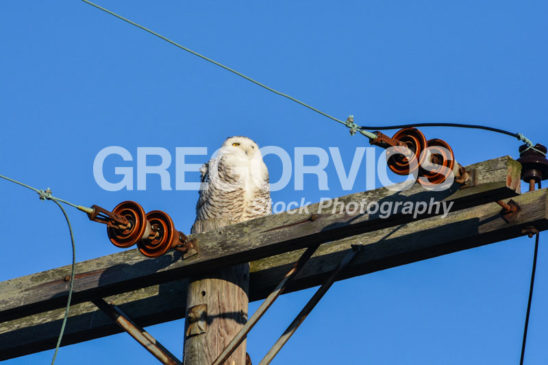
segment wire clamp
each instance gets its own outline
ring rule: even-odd
[[[49,187],[45,190],[39,190],[38,192],[40,201],[41,200],[52,200],[52,198],[53,198],[51,189]]]
[[[354,116],[350,114],[346,120],[345,124],[350,130],[350,135],[352,136],[356,134],[356,133],[360,128],[354,121]]]
[[[539,230],[534,226],[527,226],[523,228],[522,227],[521,232],[522,234],[526,234],[529,238],[532,238],[534,235],[539,233]]]

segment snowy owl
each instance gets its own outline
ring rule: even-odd
[[[268,171],[257,144],[249,138],[240,136],[234,136],[226,139],[216,155],[207,163],[202,166],[201,171],[202,181],[199,198],[196,208],[196,220],[192,228],[192,234],[216,229],[232,224],[271,214],[271,201]]]
[[[271,202],[268,171],[263,161],[261,153],[256,143],[247,137],[236,136],[228,138],[210,161],[201,167],[202,180],[199,197],[196,208],[196,219],[192,228],[192,233],[199,233],[218,229],[225,226],[271,214]],[[202,274],[190,279],[187,290],[187,308],[207,308],[207,331],[195,331],[191,325],[196,319],[194,313],[187,313],[185,328],[184,364],[211,364],[247,321],[247,313],[249,281],[249,265],[245,263],[221,269],[216,272]],[[246,364],[245,339],[224,364]]]

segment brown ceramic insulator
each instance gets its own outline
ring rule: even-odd
[[[180,238],[180,233],[176,230],[173,222],[170,216],[162,211],[156,210],[147,213],[146,217],[150,224],[152,232],[155,233],[149,238],[145,237],[138,243],[139,251],[144,255],[148,257],[158,257],[163,255],[171,248],[181,243]]]
[[[444,140],[438,139],[432,139],[427,142],[427,153],[425,154],[430,160],[438,166],[431,166],[430,171],[421,168],[420,172],[420,176],[424,176],[430,184],[435,185],[443,183],[447,178],[449,176],[455,165],[454,154],[451,147]]]
[[[534,184],[546,179],[548,179],[548,161],[546,158],[547,148],[541,144],[537,144],[532,148],[526,144],[519,147],[520,157],[517,161],[522,164],[522,178],[525,182],[529,182],[531,187],[534,189]]]
[[[413,153],[411,160],[400,154],[394,154],[388,158],[387,163],[391,171],[400,175],[408,175],[416,171],[424,158],[422,155],[422,151],[426,148],[427,142],[422,132],[415,128],[404,128],[394,134],[393,139],[399,142],[403,142]]]
[[[130,226],[127,228],[122,228],[108,227],[107,230],[108,236],[112,244],[121,248],[127,248],[139,242],[146,233],[147,231],[147,226],[150,230],[150,225],[148,225],[145,213],[142,207],[138,203],[131,201],[126,201],[119,204],[113,209],[112,213],[125,217],[130,222]]]

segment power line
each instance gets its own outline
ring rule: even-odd
[[[244,74],[236,70],[210,58],[188,48],[152,30],[88,0],[81,0],[84,2],[125,22],[149,33],[189,53],[230,72],[269,91],[292,101],[349,128],[352,136],[357,132],[370,139],[375,139],[377,135],[364,129],[374,129],[378,130],[403,128],[407,127],[432,126],[455,127],[481,129],[512,136],[526,143],[530,148],[535,149],[532,141],[520,133],[514,133],[502,129],[480,125],[475,125],[456,123],[422,123],[382,126],[358,126],[354,121],[353,116],[349,116],[346,121],[337,118],[285,93],[279,91]]]
[[[359,128],[366,129],[384,130],[391,129],[395,129],[413,127],[454,127],[476,129],[481,129],[498,133],[504,134],[520,139],[519,133],[515,133],[502,129],[481,125],[466,124],[460,123],[436,122],[429,123],[419,122],[421,123],[405,124],[396,125],[380,126],[362,126]]]
[[[139,24],[116,13],[87,0],[81,0],[84,2],[117,18],[151,34],[191,54],[211,63],[251,82],[267,90],[292,101],[332,120],[346,126],[352,130],[359,132],[369,138],[377,138],[374,133],[359,130],[358,126],[353,125],[353,121],[343,121],[304,102],[285,93],[281,92],[258,81],[240,72],[221,63],[201,54],[186,47],[150,29]]]
[[[529,293],[526,314],[525,319],[524,330],[522,339],[522,343],[520,361],[520,365],[523,365],[526,345],[531,306],[533,293],[535,277],[536,267],[538,255],[539,237],[539,233],[536,234],[534,249],[533,262],[531,274]]]
[[[38,193],[41,200],[50,200],[60,202],[75,208],[89,214],[93,213],[94,210],[91,208],[75,204],[61,198],[56,197],[51,194],[51,190],[49,188],[45,190],[38,189],[29,185],[3,175],[0,175],[0,178],[4,179],[11,182],[19,185]]]
[[[22,186],[39,194],[40,200],[51,200],[59,207],[63,214],[69,229],[72,249],[72,255],[71,272],[69,284],[69,289],[65,312],[62,324],[56,345],[51,364],[54,365],[62,339],[68,318],[72,297],[74,280],[76,255],[75,250],[75,244],[73,232],[70,221],[66,212],[62,205],[59,203],[63,203],[76,208],[84,212],[93,211],[93,209],[74,204],[68,201],[53,196],[50,189],[42,190],[0,174],[0,178],[18,185]]]
[[[525,318],[524,326],[524,330],[522,339],[522,343],[520,359],[520,365],[523,365],[525,353],[527,336],[528,332],[528,328],[533,294],[536,269],[538,257],[539,239],[540,233],[536,233],[535,241],[533,259],[531,274],[529,291],[528,300]],[[539,180],[538,184],[539,190],[541,187],[541,183]]]
[[[376,126],[367,125],[365,126],[360,126],[360,129],[388,130],[393,129],[415,127],[451,127],[484,130],[506,135],[511,136],[520,140],[527,144],[530,148],[543,154],[544,156],[544,152],[540,151],[534,147],[534,145],[532,141],[521,133],[516,133],[506,130],[494,127],[487,126],[483,125],[471,124],[458,123],[442,122],[421,122],[417,123],[414,123],[394,125]]]
[[[189,53],[239,76],[267,90],[292,101],[334,121],[346,126],[350,129],[351,134],[359,133],[371,139],[375,139],[377,135],[371,132],[365,131],[365,129],[372,129],[381,130],[414,127],[452,127],[485,130],[514,137],[526,143],[528,147],[544,154],[542,151],[538,151],[534,146],[533,142],[522,134],[508,131],[503,129],[481,125],[466,124],[458,123],[420,123],[380,126],[357,126],[352,115],[345,122],[333,116],[307,104],[287,94],[270,87],[242,73],[201,54],[181,45],[174,41],[141,25],[96,4],[87,0],[82,1],[117,18],[149,33]],[[532,297],[536,267],[539,235],[537,233],[535,244],[535,248],[528,304],[523,338],[520,364],[523,364],[524,355]]]
[[[69,230],[71,240],[72,252],[72,259],[70,280],[69,285],[69,289],[66,307],[64,316],[62,324],[56,345],[55,351],[52,360],[51,365],[54,365],[57,355],[64,333],[68,317],[71,304],[73,290],[73,286],[75,273],[75,262],[76,258],[74,237],[70,221],[67,214],[65,210],[59,202],[55,200],[53,201],[61,210],[67,223]]]

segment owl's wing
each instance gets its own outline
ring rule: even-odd
[[[266,166],[263,162],[261,166],[261,174],[260,189],[263,193],[267,193],[270,194],[269,174],[269,172]]]
[[[269,172],[265,164],[264,173],[264,178],[265,184],[262,193],[265,203],[265,211],[264,209],[265,215],[273,214],[272,213],[272,203],[270,187],[269,180]]]
[[[251,202],[246,194],[246,185],[242,184],[240,168],[228,155],[221,155],[201,167],[202,181],[200,195],[196,207],[196,219],[192,229],[193,233],[203,232],[218,229],[227,225],[241,222],[242,220],[265,215],[271,213],[270,188],[268,182],[268,172],[265,165],[261,169],[260,180],[259,191],[254,192],[255,198]]]
[[[203,164],[200,169],[201,177],[201,182],[205,182],[208,178],[209,168],[209,163],[207,162]]]
[[[246,218],[250,219],[263,216],[268,215],[272,213],[272,202],[270,194],[269,174],[265,164],[263,163],[261,167],[260,179],[258,187],[258,189],[254,191],[252,200],[249,204],[251,209]]]
[[[201,182],[198,201],[197,200],[196,207],[196,213],[198,217],[200,215],[200,211],[202,208],[206,200],[208,195],[209,195],[207,191],[209,187],[208,188],[209,172],[209,163],[206,163],[201,166],[200,170],[201,176]]]
[[[269,189],[269,173],[267,167],[266,169],[266,165],[264,165],[263,175],[264,177],[264,181],[265,183],[268,187]]]
[[[201,166],[200,170],[202,183],[200,188],[199,197],[196,206],[196,219],[191,229],[191,233],[198,233],[217,229],[236,222],[239,216],[233,213],[243,210],[238,208],[238,204],[244,199],[240,189],[238,190],[230,189],[223,189],[223,184],[228,177],[229,180],[232,173],[231,164],[226,162],[222,157],[217,159],[213,159]],[[227,209],[228,204],[234,211]],[[211,173],[210,169],[217,169]]]

